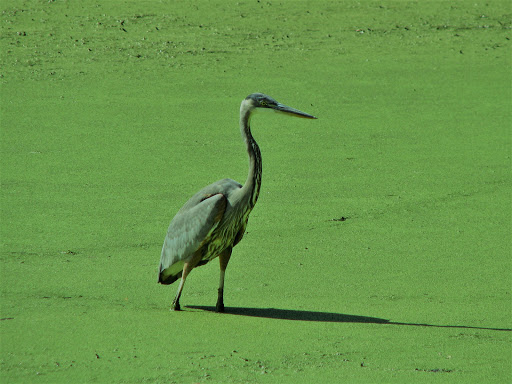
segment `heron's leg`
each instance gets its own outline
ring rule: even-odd
[[[224,286],[224,278],[226,269],[231,256],[232,250],[230,246],[228,249],[227,249],[219,255],[220,269],[220,279],[218,293],[218,298],[216,306],[216,312],[224,312],[223,294]]]
[[[178,289],[177,293],[171,305],[171,311],[179,311],[181,310],[180,306],[179,301],[184,284],[185,280],[184,276],[182,275]]]
[[[192,270],[198,263],[201,259],[201,253],[197,252],[189,261],[184,263],[182,275],[178,289],[175,297],[172,302],[170,310],[173,311],[179,311],[181,310],[180,306],[179,301],[183,288],[186,279],[189,274]]]

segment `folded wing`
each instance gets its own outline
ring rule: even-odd
[[[197,204],[185,207],[177,213],[171,222],[163,245],[159,270],[159,282],[163,284],[170,284],[181,277],[184,263],[193,256],[193,255],[204,243],[208,242],[209,238],[221,220],[226,209],[227,199],[223,194],[218,193],[211,195],[205,195]]]

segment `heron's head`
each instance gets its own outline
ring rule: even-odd
[[[293,116],[302,117],[300,118],[316,119],[316,117],[291,107],[285,105],[278,102],[271,97],[261,93],[253,93],[246,97],[242,103],[241,109],[252,111],[256,109],[256,108],[269,109],[282,113]]]

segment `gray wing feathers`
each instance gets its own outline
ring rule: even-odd
[[[191,206],[186,206],[178,212],[171,222],[163,245],[160,264],[160,281],[166,280],[173,275],[177,275],[171,282],[176,280],[180,273],[187,258],[188,258],[199,249],[201,244],[206,240],[216,227],[222,218],[227,202],[225,196],[220,194],[207,195],[195,205]]]

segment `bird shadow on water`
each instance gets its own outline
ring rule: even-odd
[[[286,320],[321,322],[350,323],[379,324],[386,325],[409,326],[424,327],[447,328],[472,329],[479,330],[508,331],[512,331],[512,329],[504,328],[483,327],[464,325],[441,325],[422,323],[411,323],[391,321],[386,319],[373,317],[325,312],[319,312],[299,310],[294,310],[270,308],[229,307],[227,307],[224,314],[252,317]],[[187,308],[211,312],[215,312],[215,307],[211,306],[187,306]]]

